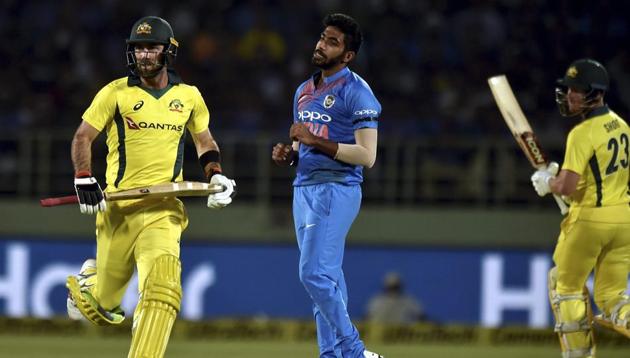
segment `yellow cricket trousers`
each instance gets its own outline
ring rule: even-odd
[[[127,201],[109,202],[105,212],[98,212],[96,221],[97,251],[96,255],[97,271],[97,280],[93,295],[100,305],[107,310],[113,309],[120,305],[124,294],[136,266],[138,272],[139,292],[142,292],[145,281],[153,265],[154,260],[161,255],[168,254],[180,257],[180,240],[181,234],[188,225],[188,219],[182,202],[174,197],[163,199],[150,199]]]
[[[596,305],[608,315],[612,307],[606,303],[613,301],[626,291],[630,266],[630,207],[626,205],[619,205],[595,208],[572,208],[569,214],[563,221],[561,225],[561,231],[553,257],[558,270],[557,285],[557,293],[561,295],[580,294],[590,273],[594,268],[594,297]]]

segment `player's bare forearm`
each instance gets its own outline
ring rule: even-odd
[[[72,142],[71,153],[72,160],[75,173],[82,171],[91,171],[91,146],[89,142],[84,139],[75,137]]]
[[[216,153],[217,159],[209,162],[204,161],[203,168],[204,174],[206,178],[210,178],[214,173],[221,173],[222,171],[221,165],[219,161],[218,153],[220,152],[219,147],[209,130],[206,130],[199,133],[192,135],[196,148],[198,157],[200,158],[207,153],[214,152]]]
[[[334,158],[338,150],[339,144],[336,142],[330,141],[330,140],[319,137],[314,137],[316,138],[312,146],[316,148],[329,156]]]
[[[338,143],[329,140],[321,137],[316,136],[311,133],[306,125],[302,123],[294,123],[290,129],[290,138],[294,141],[307,145],[311,146],[317,149],[333,158],[334,158],[337,152],[338,148]]]
[[[350,164],[357,165],[361,165],[367,168],[371,168],[374,164],[377,152],[377,130],[374,128],[363,128],[355,131],[355,138],[356,144],[348,144],[340,143],[334,159]]]
[[[569,170],[561,170],[559,174],[556,177],[549,180],[549,186],[552,193],[560,195],[569,196],[574,193],[577,187],[577,184],[580,178],[580,175]]]
[[[82,171],[91,171],[91,145],[93,141],[98,135],[99,131],[84,121],[81,124],[74,135],[71,146],[71,156],[75,173]]]

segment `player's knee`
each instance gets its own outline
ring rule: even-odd
[[[333,293],[333,282],[324,274],[320,272],[314,271],[305,272],[301,271],[300,274],[300,280],[311,297],[316,301],[324,299],[331,296]]]
[[[590,331],[591,323],[588,317],[589,313],[589,297],[583,293],[569,294],[565,294],[561,295],[553,292],[550,296],[551,305],[556,319],[555,331],[559,333],[569,333],[582,331],[586,332]]]
[[[172,307],[179,312],[182,298],[181,277],[181,265],[180,261],[176,256],[165,254],[156,259],[148,276],[147,276],[142,294],[142,300],[151,301],[157,301],[165,303]]]

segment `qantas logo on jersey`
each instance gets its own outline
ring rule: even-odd
[[[125,117],[125,120],[129,129],[132,130],[139,130],[140,128],[131,118],[127,117]]]
[[[332,120],[331,116],[314,111],[309,111],[306,110],[298,112],[298,116],[299,120],[303,121],[303,122],[320,120],[324,122],[329,122]]]
[[[181,132],[183,129],[183,125],[164,124],[162,123],[140,122],[139,123],[139,127],[145,129],[151,129],[168,130]]]
[[[181,132],[183,129],[183,125],[177,125],[158,123],[146,122],[142,121],[136,124],[131,118],[125,116],[125,120],[129,129],[132,130],[149,129],[168,130]]]

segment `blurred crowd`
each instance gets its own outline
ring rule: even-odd
[[[628,44],[630,30],[622,2],[607,0],[592,2],[529,0],[463,1],[369,0],[267,1],[207,0],[141,2],[118,0],[82,1],[78,0],[34,1],[5,0],[0,15],[0,74],[5,84],[0,91],[0,124],[4,133],[37,128],[75,128],[97,90],[112,80],[126,75],[125,41],[135,20],[146,15],[159,15],[171,23],[180,46],[176,67],[185,81],[199,87],[211,111],[213,133],[234,130],[244,136],[254,136],[261,131],[284,134],[289,127],[294,89],[314,71],[309,59],[320,33],[322,16],[331,12],[344,12],[356,18],[362,26],[365,40],[353,69],[366,79],[383,105],[381,128],[384,133],[399,136],[434,136],[508,134],[487,89],[486,78],[492,74],[506,73],[535,128],[550,133],[566,129],[566,121],[559,120],[554,101],[554,81],[563,74],[568,64],[575,58],[592,57],[607,65],[612,79],[612,89],[607,98],[613,109],[628,118],[630,106],[630,58]]]

